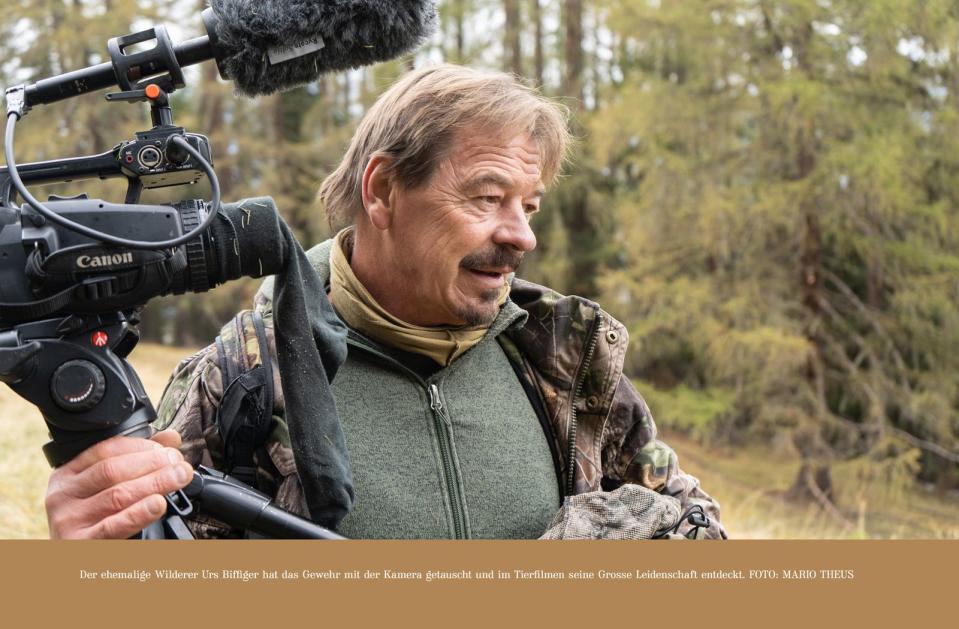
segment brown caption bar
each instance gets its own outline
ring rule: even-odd
[[[4,560],[0,580],[7,616],[19,620],[14,626],[38,626],[100,619],[99,626],[197,626],[201,618],[243,627],[300,618],[317,627],[365,627],[374,622],[391,626],[544,626],[558,622],[572,626],[599,626],[615,620],[643,627],[658,622],[718,626],[757,618],[785,626],[838,626],[842,623],[915,626],[952,617],[959,546],[956,542],[915,541],[747,541],[719,543],[653,542],[91,542],[0,541]]]

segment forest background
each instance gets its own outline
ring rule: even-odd
[[[237,96],[210,62],[187,69],[187,88],[172,95],[176,123],[210,138],[225,200],[270,194],[307,247],[331,235],[314,195],[320,181],[336,166],[359,118],[382,90],[409,68],[445,61],[512,72],[569,108],[578,140],[564,178],[546,197],[534,224],[540,243],[519,271],[525,278],[596,300],[628,326],[631,344],[625,370],[648,400],[658,424],[687,467],[723,505],[725,523],[735,537],[959,537],[959,122],[959,8],[954,1],[832,0],[441,0],[438,32],[420,51],[405,58],[323,78],[305,87],[253,100]],[[27,82],[106,61],[106,39],[163,23],[177,42],[203,33],[198,0],[2,0],[0,16],[0,87]],[[235,281],[206,294],[152,300],[143,316],[144,345],[132,355],[155,400],[176,360],[207,343],[236,311],[248,305],[258,281]],[[36,108],[17,128],[18,163],[102,152],[150,125],[143,105],[107,104],[99,93]],[[38,449],[45,438],[40,415],[4,387],[0,393],[0,537],[45,537],[42,499],[48,472]],[[123,187],[114,182],[87,182],[48,189],[121,200]],[[146,203],[209,197],[203,183],[145,193]]]

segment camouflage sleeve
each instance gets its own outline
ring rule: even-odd
[[[182,451],[187,461],[194,465],[213,465],[212,459],[206,443],[205,433],[215,428],[215,414],[217,405],[222,393],[216,358],[215,346],[211,345],[180,362],[174,370],[157,406],[157,418],[152,425],[159,430],[170,428],[177,430],[183,439]]]
[[[217,469],[221,464],[222,444],[216,426],[217,407],[222,394],[222,386],[215,345],[211,345],[179,363],[171,376],[157,407],[157,418],[152,424],[157,430],[174,429],[179,433],[182,439],[181,451],[188,462],[195,467],[201,465]],[[188,518],[187,523],[193,535],[199,539],[239,537],[239,533],[220,522],[203,516]]]
[[[684,472],[679,466],[676,453],[665,443],[657,439],[657,429],[651,413],[645,401],[626,376],[621,376],[615,392],[607,426],[608,439],[604,445],[603,457],[605,475],[612,480],[622,483],[634,483],[679,499],[684,513],[697,506],[701,507],[710,520],[709,528],[701,528],[696,531],[696,539],[727,539],[727,534],[720,520],[720,504],[702,489],[697,478]],[[678,532],[684,534],[694,527],[685,519]]]

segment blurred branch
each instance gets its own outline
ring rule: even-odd
[[[890,426],[890,429],[895,435],[914,446],[932,453],[942,458],[955,463],[959,463],[959,453],[951,451],[933,442],[919,438],[904,430]]]

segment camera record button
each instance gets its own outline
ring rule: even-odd
[[[67,411],[79,412],[91,409],[103,398],[105,390],[105,379],[102,371],[93,363],[86,360],[78,359],[69,361],[60,366],[52,375],[50,387],[52,396],[56,404]]]

